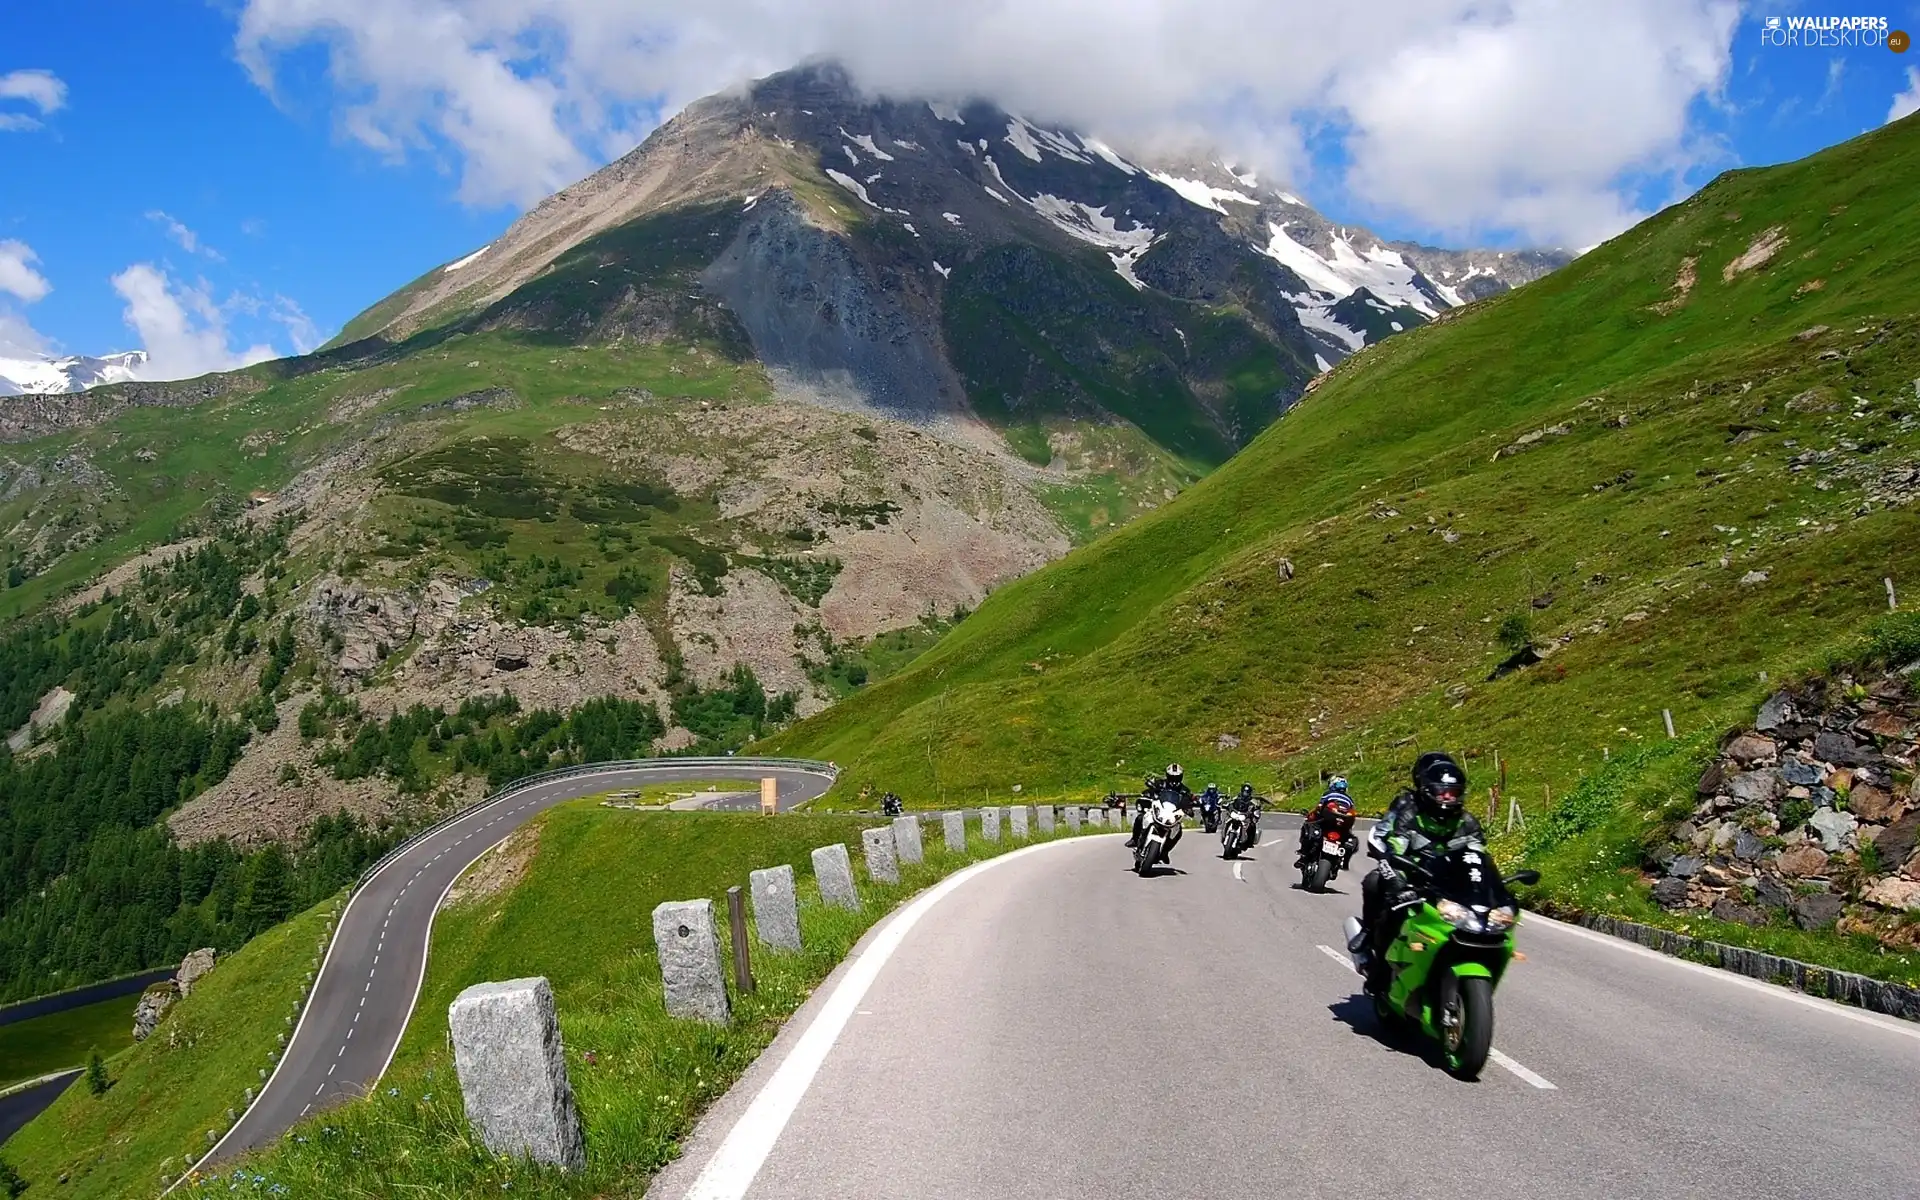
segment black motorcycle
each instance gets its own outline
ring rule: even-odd
[[[1310,892],[1323,892],[1333,877],[1349,867],[1358,844],[1353,832],[1353,819],[1350,815],[1324,819],[1318,836],[1310,838],[1299,863],[1303,888]]]
[[[904,814],[904,804],[900,797],[889,791],[883,796],[882,803],[883,815],[890,817],[897,817]]]
[[[1257,828],[1260,806],[1257,798],[1236,797],[1227,804],[1225,816],[1220,829],[1223,857],[1231,859],[1236,858],[1245,850],[1251,848],[1257,836]]]
[[[1221,804],[1219,794],[1210,790],[1201,794],[1197,801],[1204,830],[1209,835],[1217,832],[1221,817]]]

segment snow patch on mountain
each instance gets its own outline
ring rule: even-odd
[[[443,267],[443,273],[451,273],[471,264],[483,256],[490,247],[491,244],[484,246],[464,257]]]
[[[904,210],[887,207],[871,198],[865,184],[835,169],[828,168],[824,171],[835,183],[857,195],[862,202],[879,211],[900,216],[910,215]]]
[[[1117,273],[1139,291],[1147,286],[1134,274],[1134,263],[1153,245],[1156,235],[1152,228],[1136,222],[1132,230],[1121,230],[1114,219],[1106,215],[1105,206],[1095,207],[1043,193],[1036,196],[1028,203],[1058,229],[1079,240],[1106,249]]]
[[[848,134],[842,126],[839,131],[842,135],[863,149],[871,156],[881,161],[896,161],[894,156],[878,148],[872,136],[867,134],[859,135]]]
[[[1138,168],[1120,156],[1103,142],[1082,138],[1081,143],[1086,150],[1098,156],[1112,166],[1129,175],[1138,173]]]
[[[1313,293],[1288,296],[1303,327],[1324,335],[1335,344],[1344,345],[1349,353],[1364,348],[1366,341],[1364,332],[1353,329],[1343,324],[1330,314],[1331,305]]]
[[[31,394],[63,394],[83,391],[96,386],[135,380],[148,357],[145,351],[131,351],[98,356],[75,355],[57,358],[41,357],[17,358],[0,356],[0,396]]]
[[[942,102],[929,102],[928,107],[937,119],[964,125],[965,121],[956,105]]]
[[[1326,293],[1328,300],[1339,300],[1362,288],[1393,306],[1405,305],[1429,317],[1437,314],[1431,295],[1416,283],[1417,271],[1396,251],[1375,242],[1364,251],[1358,249],[1342,230],[1332,233],[1331,256],[1324,256],[1288,235],[1285,223],[1269,223],[1271,238],[1264,253],[1290,269],[1317,292]]]
[[[1150,172],[1150,177],[1170,188],[1191,203],[1223,214],[1227,211],[1219,201],[1225,200],[1256,206],[1259,202],[1254,198],[1236,190],[1216,187],[1199,180],[1180,178],[1160,172]]]

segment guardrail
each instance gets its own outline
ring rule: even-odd
[[[564,779],[652,768],[758,767],[807,771],[837,779],[837,764],[800,758],[717,757],[677,757],[611,761],[550,769],[517,779],[471,804],[455,810],[394,846],[356,879],[350,892],[356,892],[380,870],[419,842],[470,815],[527,790]]]

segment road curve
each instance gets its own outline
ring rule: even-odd
[[[990,866],[991,879],[964,882],[891,942],[884,922],[796,1017],[770,1051],[715,1108],[648,1193],[650,1200],[911,1196],[922,1198],[1241,1196],[1552,1197],[1911,1197],[1920,1174],[1920,1140],[1897,1132],[1920,1070],[1920,1028],[1669,958],[1543,918],[1526,918],[1519,939],[1526,954],[1497,993],[1496,1061],[1476,1084],[1456,1081],[1416,1044],[1385,1042],[1339,948],[1340,922],[1358,907],[1358,878],[1341,876],[1331,896],[1297,891],[1292,828],[1277,818],[1265,844],[1236,866],[1194,832],[1174,855],[1181,872],[1135,878],[1116,837],[1072,841]],[[836,1035],[816,1036],[847,988],[861,983]]]
[[[280,1061],[256,1101],[198,1165],[200,1169],[272,1142],[302,1117],[336,1103],[364,1095],[385,1072],[409,1020],[423,976],[431,924],[446,891],[465,868],[533,816],[559,803],[606,791],[677,780],[776,778],[780,809],[789,809],[822,795],[833,782],[827,770],[759,764],[751,759],[717,765],[711,759],[695,764],[666,760],[562,778],[505,795],[434,831],[390,858],[353,896],[342,915],[307,1004]],[[758,795],[740,794],[714,807],[757,808]]]

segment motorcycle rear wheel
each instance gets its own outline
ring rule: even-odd
[[[1442,1041],[1449,1072],[1466,1081],[1477,1080],[1490,1054],[1493,1030],[1492,983],[1488,978],[1476,976],[1443,980],[1441,998]]]

